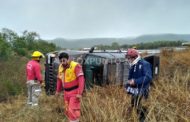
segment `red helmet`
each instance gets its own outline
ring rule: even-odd
[[[130,48],[127,50],[126,57],[130,57],[134,58],[138,56],[139,54],[137,50],[132,48]]]

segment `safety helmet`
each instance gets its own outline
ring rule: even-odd
[[[126,57],[129,57],[134,58],[138,56],[139,54],[137,50],[132,48],[131,48],[127,50]]]
[[[34,51],[32,54],[32,59],[37,60],[41,59],[39,58],[44,58],[45,57],[42,53],[38,51]]]
[[[137,47],[135,46],[132,47],[133,49],[137,49]]]

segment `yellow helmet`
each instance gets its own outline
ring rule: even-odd
[[[137,49],[137,47],[135,46],[132,47],[133,49]]]
[[[42,53],[38,51],[34,51],[32,54],[32,59],[37,60],[41,59],[39,58],[44,58],[45,57]]]

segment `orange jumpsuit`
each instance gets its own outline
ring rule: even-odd
[[[82,95],[84,88],[84,73],[83,73],[81,65],[73,61],[71,61],[68,67],[69,68],[63,69],[62,65],[59,66],[58,75],[57,85],[56,92],[60,92],[62,87],[63,87],[64,91],[64,101],[66,108],[66,109],[65,113],[70,121],[79,121],[80,115],[80,99],[76,97],[77,93],[78,95]]]

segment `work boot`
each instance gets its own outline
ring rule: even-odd
[[[143,106],[139,112],[138,111],[139,117],[139,122],[145,122],[145,121],[147,114],[147,109],[144,107]]]
[[[70,120],[70,122],[79,122],[79,119],[75,120]]]

